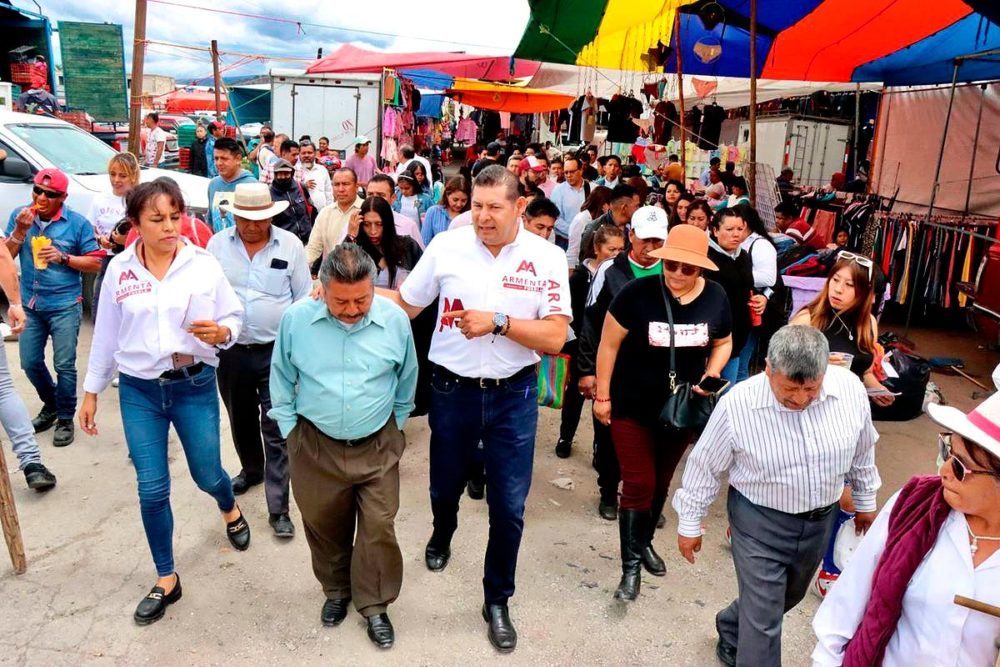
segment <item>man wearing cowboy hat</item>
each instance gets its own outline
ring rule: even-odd
[[[232,481],[234,493],[238,495],[263,481],[271,526],[278,537],[291,538],[295,529],[288,516],[289,480],[286,443],[277,425],[266,413],[271,407],[269,381],[273,344],[282,315],[292,303],[308,295],[312,283],[302,243],[294,234],[272,225],[272,218],[286,209],[289,202],[273,202],[268,185],[251,181],[237,185],[230,203],[220,207],[234,218],[235,225],[214,235],[206,247],[218,260],[243,306],[244,320],[239,337],[233,346],[219,353],[218,379],[220,392],[230,420],[232,436],[243,469]]]

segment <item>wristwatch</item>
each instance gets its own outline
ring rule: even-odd
[[[508,316],[499,312],[494,314],[492,321],[494,325],[493,334],[494,336],[501,335],[508,323]]]

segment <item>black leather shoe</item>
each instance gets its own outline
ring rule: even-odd
[[[237,550],[244,551],[248,549],[250,545],[251,536],[249,524],[247,522],[241,512],[239,517],[235,520],[227,523],[227,536],[232,546]]]
[[[344,598],[340,599],[328,599],[324,602],[321,613],[321,621],[324,626],[331,627],[339,625],[346,617],[348,612],[348,608],[351,598]]]
[[[232,486],[234,495],[241,495],[247,492],[252,487],[262,483],[263,479],[255,479],[248,477],[242,472],[231,479]]]
[[[42,463],[31,463],[26,465],[23,471],[28,487],[40,492],[49,490],[56,485],[56,478]]]
[[[292,538],[295,533],[295,527],[287,513],[269,514],[269,523],[273,530],[276,537],[283,538]]]
[[[444,570],[448,563],[450,558],[450,541],[441,540],[432,535],[425,549],[425,562],[428,569],[433,572],[439,572]]]
[[[718,641],[716,650],[717,656],[721,662],[729,667],[735,667],[737,663],[736,660],[737,651],[736,647],[730,644],[720,637]]]
[[[572,441],[570,440],[559,439],[555,447],[555,453],[557,457],[565,459],[570,457],[572,448]]]
[[[484,498],[485,492],[485,483],[480,481],[469,480],[466,486],[466,490],[469,497],[474,500],[480,500]]]
[[[170,593],[165,594],[164,589],[159,586],[154,586],[149,593],[139,604],[134,613],[134,620],[137,625],[148,625],[155,622],[163,617],[167,606],[178,601],[182,595],[182,590],[179,575],[175,574],[176,583]]]
[[[57,420],[57,415],[55,410],[47,407],[43,407],[36,417],[32,419],[32,424],[35,433],[44,432],[53,426]]]
[[[666,567],[664,562],[661,557],[657,554],[650,543],[642,550],[641,555],[642,564],[646,571],[655,576],[661,577],[666,575]]]
[[[367,617],[367,633],[370,640],[380,649],[388,649],[392,647],[394,642],[394,629],[386,612]]]
[[[666,522],[665,516],[661,513],[660,513],[655,523],[656,529],[661,529],[665,526]]]
[[[57,421],[53,439],[53,446],[58,447],[64,447],[73,443],[74,439],[74,425],[72,419],[58,419]]]
[[[488,635],[489,640],[496,650],[502,653],[510,653],[516,648],[517,638],[517,633],[510,619],[507,605],[493,604],[484,604],[482,611],[484,620],[489,624]]]
[[[599,504],[598,510],[600,517],[608,521],[618,521],[618,507],[616,501],[606,502],[602,499]]]

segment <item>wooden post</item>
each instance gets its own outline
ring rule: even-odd
[[[686,133],[685,104],[683,86],[682,59],[680,33],[680,14],[675,9],[675,21],[674,25],[675,45],[675,51],[677,75],[679,102],[680,136],[681,140],[679,154],[681,166],[687,179],[686,164]]]
[[[13,567],[16,574],[22,574],[26,572],[27,562],[14,499],[10,485],[10,480],[4,454],[0,448],[0,522]]]
[[[221,108],[221,79],[219,67],[219,57],[217,40],[211,40],[211,54],[213,67],[214,85],[215,114],[217,121],[222,121]]]
[[[749,114],[750,134],[749,167],[748,182],[751,206],[756,206],[756,185],[755,174],[757,134],[757,112],[756,108],[757,100],[757,50],[756,46],[757,26],[757,0],[750,0],[750,109]]]
[[[128,146],[129,152],[136,156],[141,162],[140,143],[141,130],[140,132],[143,86],[144,57],[147,5],[146,0],[136,0],[135,5],[134,39],[130,91]]]

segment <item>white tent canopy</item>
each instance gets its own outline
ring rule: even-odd
[[[598,97],[608,98],[617,93],[630,91],[638,95],[644,84],[666,81],[666,97],[675,102],[678,98],[677,76],[673,74],[650,73],[646,74],[612,69],[585,68],[573,65],[549,64],[545,63],[531,80],[529,86],[533,88],[541,88],[565,94],[580,95],[589,90]],[[750,102],[750,79],[728,77],[705,77],[683,76],[685,101],[690,104],[713,101],[725,108],[748,106]],[[816,91],[839,92],[854,92],[859,85],[855,83],[840,83],[785,81],[759,79],[757,85],[757,102],[761,103],[775,99],[810,95]],[[881,83],[861,83],[861,90],[881,90]],[[712,83],[717,84],[712,92],[702,97],[697,92],[698,87],[710,88]]]

